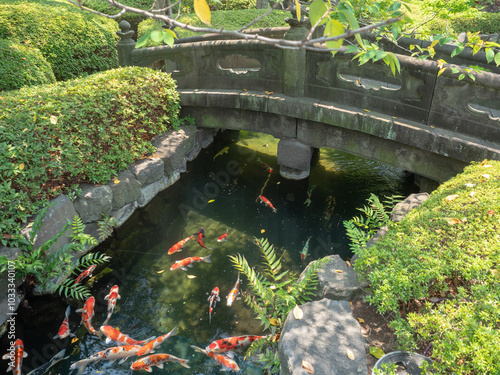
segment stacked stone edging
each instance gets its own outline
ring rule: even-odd
[[[152,143],[157,149],[153,156],[139,160],[118,174],[117,178],[101,185],[80,184],[81,195],[72,202],[66,195],[60,195],[52,200],[53,205],[48,210],[43,220],[40,230],[35,237],[34,248],[37,248],[61,231],[67,220],[73,220],[76,214],[80,217],[86,226],[85,232],[92,235],[100,242],[97,229],[97,222],[102,219],[104,214],[116,218],[119,227],[132,215],[136,208],[143,207],[149,202],[160,192],[175,183],[180,177],[180,173],[186,172],[186,161],[191,161],[197,156],[201,149],[207,147],[212,141],[217,129],[206,129],[193,126],[186,126],[176,130],[167,132],[155,138]],[[8,316],[5,312],[12,312],[7,300],[7,291],[2,287],[7,285],[7,274],[3,272],[0,276],[0,325],[0,336],[4,333],[5,323]],[[0,247],[0,255],[4,255],[11,259],[15,259],[22,250],[15,248]],[[68,236],[61,236],[55,245],[48,250],[52,253],[61,248],[70,241]],[[25,228],[23,235],[28,236],[31,228]],[[21,301],[16,295],[15,310]],[[95,247],[89,247],[88,251]]]

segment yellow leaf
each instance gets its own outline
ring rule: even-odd
[[[315,373],[314,368],[311,363],[308,362],[304,360],[302,360],[302,366],[305,370],[306,372],[310,374],[314,374]]]
[[[206,1],[207,0],[194,0],[194,9],[196,14],[204,24],[210,25],[211,20],[211,16],[210,9]]]
[[[347,357],[351,360],[354,360],[355,358],[355,356],[353,352],[349,349],[347,349],[346,353]]]
[[[361,322],[361,324],[365,323],[365,320],[363,318],[357,318],[360,324]]]
[[[18,165],[20,166],[18,168],[21,170],[25,169],[24,168],[24,164],[22,163]]]
[[[208,201],[208,203],[212,203],[216,200],[212,199]]]
[[[367,112],[371,112],[367,109],[363,109],[363,111]]]
[[[79,338],[75,337],[71,340],[71,344],[72,344],[79,340]]]
[[[344,34],[345,30],[341,23],[333,19],[327,22],[325,28],[324,32],[324,36],[333,37]],[[336,49],[341,47],[344,39],[340,39],[336,41],[325,41],[327,48],[332,49]],[[331,51],[333,56],[339,51]]]
[[[377,347],[374,347],[370,346],[369,349],[371,355],[378,359],[385,355],[384,351],[381,349]]]
[[[50,122],[55,125],[56,123],[57,125],[57,117],[52,115],[50,118]]]
[[[452,201],[458,197],[460,196],[456,194],[453,195],[450,195],[445,198],[446,201]]]
[[[279,324],[278,320],[274,318],[270,318],[269,320],[271,325],[276,326],[280,325]]]
[[[301,8],[300,4],[298,0],[295,0],[296,10],[296,16],[298,21],[302,20],[301,19]]]
[[[347,266],[350,267],[351,267],[351,263],[348,261],[346,261]]]
[[[260,233],[261,231],[261,234],[265,232],[265,229],[261,229]]]
[[[114,182],[115,184],[119,184],[121,181],[117,179],[115,179]]]
[[[339,273],[343,273],[343,271],[341,270],[335,270],[335,272]]]
[[[453,225],[460,223],[462,222],[457,218],[442,218],[448,222],[448,224]]]
[[[493,276],[497,278],[500,278],[500,270],[498,269],[492,269],[490,270]]]
[[[160,274],[164,272],[166,270],[164,270],[157,271],[158,274]]]
[[[493,167],[491,166],[493,165],[485,164],[487,165],[482,165],[482,167],[487,168]]]
[[[303,312],[297,304],[293,310],[293,314],[296,319],[299,320],[303,318]]]
[[[197,277],[198,276],[192,275],[188,275],[186,276],[190,279],[193,279]]]

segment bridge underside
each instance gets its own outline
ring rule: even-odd
[[[486,159],[500,159],[500,150],[493,145],[487,145],[473,138],[394,117],[313,99],[288,97],[283,95],[259,92],[222,90],[179,90],[181,98],[182,116],[191,115],[199,127],[254,131],[270,134],[280,139],[295,140],[301,144],[315,148],[328,147],[388,164],[414,173],[438,182],[444,182],[462,171],[465,166],[472,161],[480,161]]]

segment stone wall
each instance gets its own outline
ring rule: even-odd
[[[42,226],[35,238],[34,247],[37,248],[61,231],[67,220],[73,220],[77,214],[86,225],[86,232],[98,239],[97,223],[105,214],[115,218],[120,226],[127,220],[138,207],[143,207],[149,202],[160,192],[175,183],[180,177],[180,173],[186,172],[186,161],[191,161],[196,157],[201,149],[207,147],[212,141],[217,129],[204,129],[193,126],[186,126],[176,131],[170,131],[154,139],[152,143],[157,149],[154,156],[142,159],[129,166],[129,168],[119,173],[116,179],[100,185],[81,184],[81,196],[72,201],[66,195],[61,195],[52,200],[53,205],[48,210],[42,222]],[[16,296],[14,304],[8,304],[7,286],[7,272],[0,274],[0,336],[5,332],[8,313],[16,310],[21,300]],[[0,247],[0,255],[4,255],[11,259],[15,259],[22,250],[12,248]],[[55,251],[69,242],[68,236],[62,236],[58,241],[49,251]],[[23,233],[26,237],[29,233],[30,228],[26,228]],[[22,282],[17,280],[17,287]]]

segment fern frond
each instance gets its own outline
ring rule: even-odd
[[[239,254],[235,256],[229,255],[230,260],[235,266],[237,270],[244,274],[247,278],[255,294],[257,294],[261,299],[265,300],[267,296],[266,289],[264,283],[264,278],[259,274],[254,269],[250,267],[245,257]]]
[[[305,302],[305,298],[313,292],[313,286],[317,284],[317,274],[318,270],[322,268],[325,264],[329,262],[329,258],[322,258],[311,262],[304,273],[302,278],[294,283],[292,287],[292,290],[297,297],[297,305]]]
[[[268,276],[273,279],[274,283],[280,280],[275,277],[280,271],[282,267],[281,263],[281,259],[277,257],[276,253],[273,245],[269,244],[268,240],[263,238],[260,239],[254,238],[257,245],[260,249],[264,260],[265,271],[263,272]],[[283,276],[279,277],[282,278]]]

